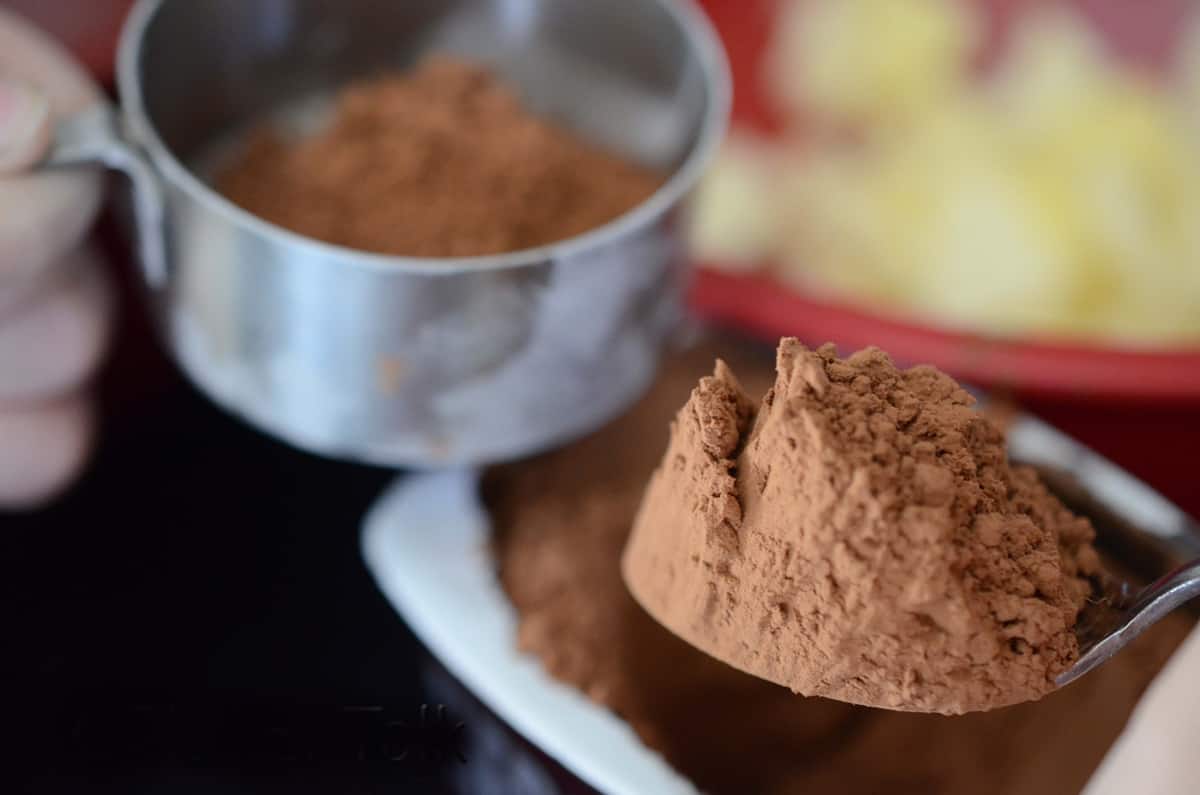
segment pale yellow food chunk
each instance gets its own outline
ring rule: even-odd
[[[830,117],[881,122],[912,114],[958,88],[964,79],[964,68],[978,38],[978,22],[962,0],[782,0],[767,58],[768,88],[783,107]]]
[[[776,228],[776,206],[771,194],[775,184],[772,174],[779,167],[774,161],[781,159],[771,147],[746,136],[733,135],[725,142],[697,191],[690,206],[688,231],[693,254],[701,260],[727,270],[738,271],[752,269],[776,253],[780,232]]]
[[[779,174],[775,196],[783,234],[776,263],[778,276],[785,282],[809,291],[843,297],[869,298],[879,302],[895,301],[902,297],[905,283],[904,260],[894,256],[887,235],[880,232],[890,220],[871,179],[874,165],[857,153],[830,148],[811,155],[792,168]]]
[[[1104,84],[1117,75],[1119,68],[1106,48],[1104,40],[1076,13],[1057,2],[1035,6],[1023,16],[1013,35],[1009,51],[989,83],[988,90],[1004,114],[1006,123],[1030,135],[1039,135],[1049,131],[1073,114],[1079,103],[1092,93],[1104,90]]]
[[[1036,6],[1022,18],[1003,63],[982,83],[967,72],[977,24],[959,0],[784,0],[769,73],[772,87],[791,105],[809,110],[801,148],[785,138],[779,142],[731,143],[702,190],[692,239],[703,249],[742,263],[771,260],[781,280],[807,290],[912,314],[949,325],[1009,335],[1046,334],[1154,345],[1200,342],[1200,13],[1187,34],[1174,85],[1163,85],[1117,61],[1082,17],[1059,3]]]

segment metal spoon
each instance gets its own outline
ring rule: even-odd
[[[1081,653],[1075,664],[1058,676],[1055,683],[1061,688],[1106,662],[1135,638],[1180,605],[1200,595],[1200,558],[1180,567],[1139,591],[1134,591],[1124,584],[1122,596],[1107,610],[1104,618],[1078,630],[1081,646]]]
[[[1169,572],[1142,588],[1115,580],[1106,585],[1104,598],[1090,607],[1075,629],[1082,650],[1075,664],[1055,678],[1061,688],[1106,662],[1138,636],[1173,610],[1200,594],[1200,524],[1146,484],[1083,445],[1036,418],[1022,414],[1008,430],[1009,455],[1014,461],[1034,466],[1048,486],[1073,510],[1088,517],[1098,529],[1098,542],[1106,547],[1114,560],[1135,572]]]

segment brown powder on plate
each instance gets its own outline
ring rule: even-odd
[[[1138,697],[1191,625],[1184,615],[1172,615],[1099,670],[1037,702],[954,718],[870,709],[822,699],[797,697],[786,689],[740,672],[692,648],[649,617],[630,596],[621,578],[619,561],[647,481],[667,442],[669,422],[717,355],[730,362],[748,391],[762,393],[771,385],[771,364],[754,350],[713,343],[668,361],[654,390],[623,418],[571,447],[489,472],[485,490],[497,531],[495,548],[502,584],[520,615],[519,643],[554,675],[625,718],[647,744],[707,793],[786,795],[897,793],[999,795],[1066,795],[1078,792],[1122,728]]]
[[[624,558],[625,578],[635,598],[665,626],[716,658],[798,692],[872,706],[952,714],[993,708],[1040,697],[1054,688],[1054,678],[1079,656],[1074,627],[1099,571],[1091,525],[1068,512],[1029,469],[1009,467],[1002,434],[953,380],[930,366],[901,371],[877,348],[840,360],[831,346],[812,352],[792,338],[779,345],[776,381],[759,404],[749,397],[723,362],[694,391],[674,423],[666,455],[651,480]]]
[[[517,95],[487,70],[447,58],[434,56],[409,73],[372,79],[350,85],[338,95],[332,123],[316,135],[292,141],[268,125],[252,134],[245,149],[216,176],[216,188],[234,203],[270,222],[318,240],[376,253],[425,257],[452,257],[497,254],[553,243],[580,234],[612,220],[646,199],[662,184],[662,176],[595,147],[525,109]]]

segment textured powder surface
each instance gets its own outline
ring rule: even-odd
[[[332,122],[317,135],[293,141],[267,126],[252,135],[245,149],[217,175],[216,186],[231,201],[274,224],[323,241],[377,253],[429,257],[474,256],[516,251],[573,237],[610,221],[649,197],[661,184],[662,176],[598,149],[526,110],[515,93],[484,69],[443,57],[433,57],[409,73],[367,80],[347,87],[338,96]]]
[[[497,532],[496,552],[502,583],[520,616],[519,643],[554,675],[627,719],[645,742],[704,791],[717,795],[792,795],[910,793],[925,795],[1072,795],[1078,792],[1122,727],[1139,695],[1191,625],[1183,614],[1172,615],[1099,670],[1038,702],[955,718],[869,709],[823,699],[805,698],[720,663],[687,645],[648,616],[631,598],[620,576],[619,559],[646,483],[667,441],[668,423],[717,355],[730,361],[749,390],[759,394],[770,385],[770,362],[744,349],[709,346],[667,362],[658,385],[633,411],[597,434],[562,450],[490,472],[486,490]]]
[[[1054,688],[1054,678],[1079,656],[1073,627],[1100,570],[1089,523],[1070,514],[1027,469],[1009,467],[1000,430],[972,408],[973,399],[947,376],[928,366],[900,371],[876,348],[840,361],[831,347],[811,352],[794,340],[783,340],[778,351],[776,381],[759,406],[747,396],[729,369],[719,362],[715,375],[702,379],[676,420],[666,454],[648,488],[623,560],[626,580],[636,599],[665,626],[714,657],[800,693],[893,709],[955,714],[1036,699]]]

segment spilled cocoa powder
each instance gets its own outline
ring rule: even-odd
[[[955,714],[1036,699],[1055,688],[1054,679],[1079,656],[1074,626],[1100,571],[1090,523],[1071,514],[1027,468],[1009,467],[1002,434],[953,380],[931,366],[898,370],[884,352],[871,348],[840,360],[831,345],[814,352],[787,338],[778,347],[775,383],[760,402],[750,397],[723,363],[699,384],[675,421],[665,457],[651,479],[624,558],[625,579],[636,599],[669,630],[721,660],[798,692],[876,707]]]
[[[1101,669],[1037,702],[956,717],[877,710],[819,698],[805,698],[721,663],[685,643],[644,613],[621,581],[620,558],[647,482],[668,440],[668,424],[717,356],[728,361],[750,393],[763,394],[772,383],[771,363],[756,350],[725,342],[711,342],[668,360],[654,389],[627,415],[580,442],[529,461],[492,470],[484,483],[496,530],[495,551],[502,585],[520,615],[519,644],[557,677],[628,720],[642,740],[704,791],[717,795],[755,793],[765,795],[905,793],[1062,795],[1079,791],[1119,733],[1141,693],[1191,626],[1186,615],[1172,614]]]
[[[540,246],[572,237],[609,222],[648,198],[663,183],[663,176],[589,144],[572,133],[529,112],[514,91],[485,69],[445,57],[430,57],[411,72],[365,80],[348,86],[337,96],[332,121],[319,133],[293,141],[270,124],[253,132],[244,149],[217,174],[216,188],[234,203],[272,223],[322,241],[375,253],[424,257],[454,257],[496,254]]]

